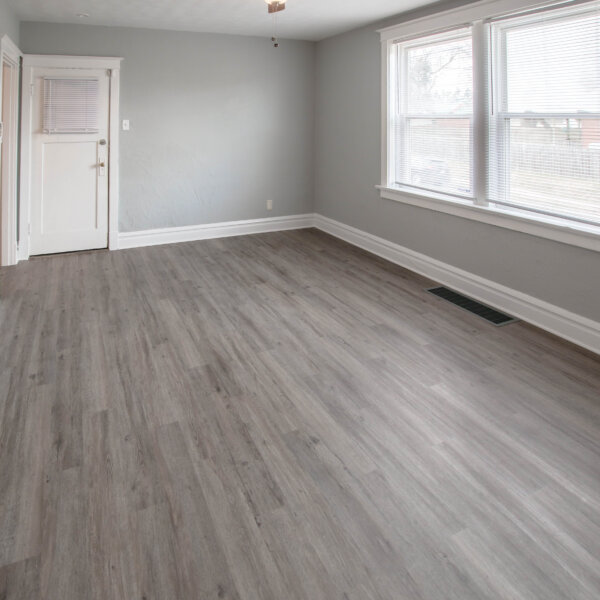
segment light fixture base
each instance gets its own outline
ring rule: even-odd
[[[283,2],[276,0],[271,0],[273,1],[268,1],[268,12],[269,14],[278,12],[282,11],[286,8],[285,1],[285,0]]]

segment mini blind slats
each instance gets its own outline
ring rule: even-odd
[[[496,43],[494,81],[499,94],[490,125],[490,181],[489,198],[492,203],[593,224],[600,224],[600,11],[597,4],[591,11],[589,6],[569,11],[551,11],[528,18],[508,19],[494,23],[492,31]]]
[[[506,83],[505,105],[508,112],[516,113],[533,112],[565,113],[580,112],[600,112],[600,20],[597,13],[548,21],[541,17],[538,22],[522,26],[508,27],[501,31],[504,38]]]
[[[99,131],[99,81],[95,79],[71,78],[72,79],[45,78],[43,83],[44,87],[43,110],[43,132],[54,134],[65,133],[94,133]]]

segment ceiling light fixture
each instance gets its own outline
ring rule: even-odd
[[[265,0],[268,5],[268,10],[269,14],[279,12],[285,9],[286,8],[285,4],[287,0]]]
[[[286,0],[265,0],[268,6],[268,13],[273,15],[273,29],[274,33],[271,39],[275,48],[279,48],[279,44],[277,34],[277,13],[283,11],[286,7]]]
[[[88,13],[77,13],[76,16],[81,19],[90,17],[90,14]]]

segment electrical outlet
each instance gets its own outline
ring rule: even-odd
[[[268,199],[266,205],[267,210],[269,210],[269,211],[273,209],[273,201],[270,199]]]
[[[125,131],[129,131],[130,129],[130,121],[128,120],[123,120],[122,125],[123,130]]]

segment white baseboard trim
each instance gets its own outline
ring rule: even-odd
[[[363,231],[323,216],[316,213],[314,217],[314,226],[325,232],[460,292],[561,337],[595,353],[600,354],[600,323],[502,285],[460,269]]]
[[[118,238],[118,249],[126,249],[140,247],[218,238],[281,231],[314,227],[314,214],[309,214],[289,216],[227,222],[199,225],[127,232],[120,232]]]
[[[318,214],[299,215],[240,221],[119,233],[118,246],[122,249],[280,231],[314,227],[390,261],[548,331],[600,355],[600,323],[566,310],[557,306],[460,269],[358,229]]]

